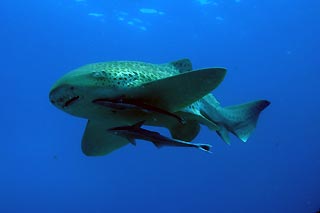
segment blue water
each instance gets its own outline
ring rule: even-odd
[[[114,212],[191,212],[244,212],[248,213],[267,212],[282,213],[286,212],[307,213],[316,212],[320,207],[320,143],[319,139],[320,107],[319,55],[320,43],[320,2],[316,0],[251,1],[247,0],[178,1],[94,1],[52,0],[42,1],[2,0],[0,6],[1,123],[0,174],[0,212],[53,212]],[[80,143],[86,121],[69,115],[52,106],[48,99],[48,93],[53,83],[66,72],[85,64],[100,61],[123,60],[136,60],[157,63],[164,63],[185,57],[191,58],[195,68],[218,66],[227,68],[228,72],[224,81],[213,93],[224,106],[236,104],[258,99],[268,99],[273,103],[262,113],[256,130],[247,143],[242,143],[236,137],[232,137],[232,145],[228,146],[213,132],[204,127],[195,141],[213,144],[212,155],[193,149],[169,148],[157,149],[150,143],[139,141],[137,147],[129,145],[105,157],[86,157],[81,152]],[[160,130],[161,134],[169,134],[164,130]]]

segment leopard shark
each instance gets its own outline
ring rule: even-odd
[[[59,109],[74,116],[81,117],[88,120],[82,140],[81,147],[84,154],[88,156],[100,156],[108,154],[130,143],[126,137],[120,137],[105,130],[121,126],[130,126],[142,120],[148,125],[168,128],[174,139],[190,142],[198,135],[201,125],[207,126],[210,130],[215,130],[225,143],[230,144],[229,131],[237,136],[241,141],[246,142],[256,126],[260,113],[271,103],[267,100],[260,100],[229,107],[222,107],[211,93],[224,79],[226,72],[226,68],[209,68],[193,70],[191,61],[187,58],[163,64],[157,64],[135,61],[121,61],[101,62],[84,65],[69,72],[56,81],[50,90],[49,97],[51,103]]]

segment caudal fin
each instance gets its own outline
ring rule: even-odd
[[[212,95],[208,95],[204,98],[203,105],[203,109],[201,113],[203,116],[215,123],[220,127],[217,131],[218,135],[228,144],[230,144],[229,133],[231,132],[244,142],[246,142],[252,133],[255,128],[260,114],[270,103],[269,101],[265,100],[259,100],[244,104],[226,107],[224,108],[220,106],[220,105]]]
[[[244,104],[233,106],[227,107],[222,110],[223,117],[225,117],[225,123],[224,127],[235,135],[244,142],[246,142],[252,133],[255,128],[260,114],[266,107],[270,105],[270,102],[266,100],[260,100]],[[223,140],[226,138],[227,131],[226,132],[223,128],[217,132]]]

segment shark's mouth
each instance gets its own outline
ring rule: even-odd
[[[79,96],[75,96],[71,98],[64,103],[63,107],[67,107],[71,105],[76,102],[79,98]]]

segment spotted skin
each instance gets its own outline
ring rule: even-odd
[[[107,86],[113,88],[131,88],[139,86],[144,83],[160,79],[179,74],[179,71],[172,66],[168,65],[157,65],[148,63],[131,61],[117,61],[113,62],[105,62],[89,64],[79,68],[64,76],[67,77],[72,76],[75,72],[77,75],[90,73],[89,77],[93,81],[95,81],[95,86],[100,87]],[[59,81],[56,83],[59,84]]]
[[[185,141],[191,141],[198,135],[201,123],[212,130],[216,130],[223,140],[229,143],[227,133],[231,132],[238,136],[241,140],[246,141],[254,128],[259,114],[270,102],[262,101],[234,107],[226,108],[221,107],[218,101],[209,92],[221,83],[225,74],[225,68],[210,68],[201,71],[193,71],[190,60],[184,59],[173,62],[161,65],[142,62],[130,61],[120,61],[93,63],[78,68],[66,74],[55,83],[51,89],[49,96],[51,103],[60,109],[74,116],[85,118],[89,120],[82,140],[82,151],[89,156],[105,155],[127,144],[125,139],[109,135],[103,130],[121,125],[131,125],[144,119],[147,125],[165,127],[169,129],[173,138]],[[169,111],[186,120],[184,124],[179,123],[173,116],[167,116],[160,113],[147,113],[143,110],[135,109],[122,110],[108,109],[91,101],[101,98],[111,98],[120,97],[124,95],[130,98],[142,97],[144,99],[146,94],[148,98],[141,101],[151,101],[145,104],[160,104],[156,107],[166,107],[168,103],[162,101],[185,100],[194,97],[199,97],[181,107],[172,107],[177,110]],[[198,82],[194,79],[204,74],[209,77]],[[201,91],[207,91],[201,97]],[[204,89],[211,87],[208,91]],[[166,95],[170,98],[165,99]]]

